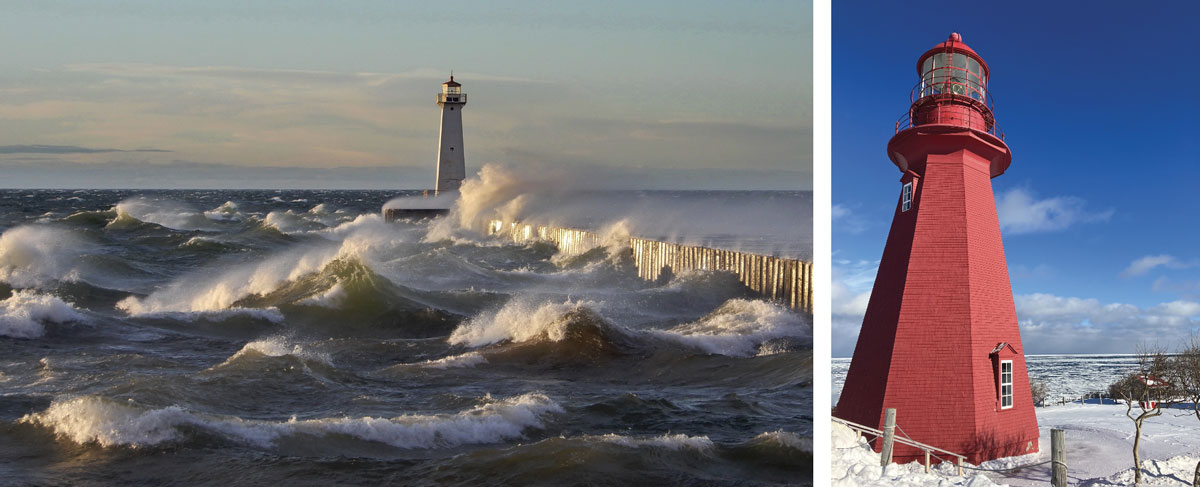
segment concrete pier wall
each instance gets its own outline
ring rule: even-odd
[[[737,251],[676,244],[633,237],[626,241],[640,278],[656,281],[664,272],[677,273],[683,270],[705,270],[730,272],[752,291],[764,298],[773,300],[799,311],[812,313],[812,263],[794,259],[754,254]],[[541,240],[554,243],[560,251],[572,256],[609,243],[602,236],[588,231],[548,226],[540,226],[495,220],[488,224],[488,234],[508,237],[518,244],[533,240]]]

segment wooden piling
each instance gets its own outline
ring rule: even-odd
[[[798,260],[729,250],[668,243],[635,237],[631,237],[625,242],[639,278],[652,281],[660,278],[664,270],[669,270],[671,275],[676,275],[685,270],[700,270],[728,272],[734,274],[745,287],[763,298],[773,300],[789,308],[812,313],[812,263]],[[518,244],[538,239],[556,244],[560,252],[576,256],[607,243],[599,234],[583,230],[525,224],[495,220],[486,225],[489,233],[507,238]]]
[[[1051,429],[1052,455],[1052,477],[1051,479],[1053,487],[1067,487],[1067,467],[1065,455],[1065,432],[1061,429]]]
[[[896,424],[896,408],[887,408],[885,411],[885,418],[883,430],[883,435],[880,457],[881,466],[884,467],[891,463],[893,450],[895,424]]]

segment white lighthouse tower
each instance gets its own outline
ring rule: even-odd
[[[437,104],[442,110],[437,158],[436,193],[440,195],[444,192],[457,192],[466,175],[461,111],[467,100],[466,94],[461,92],[461,84],[455,81],[452,74],[449,81],[442,83],[442,90],[437,96]]]

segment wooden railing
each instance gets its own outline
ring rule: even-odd
[[[855,423],[836,417],[832,417],[833,421],[848,427],[855,431],[860,435],[868,434],[884,440],[886,436],[892,441],[919,449],[924,452],[924,464],[926,473],[930,473],[931,463],[931,457],[933,452],[937,452],[956,459],[957,475],[963,475],[963,463],[966,457],[963,455],[955,453],[912,440],[904,437],[896,437],[893,435],[887,435],[883,431]]]

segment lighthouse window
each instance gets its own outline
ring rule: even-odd
[[[1012,360],[1006,360],[1000,362],[1000,389],[1001,409],[1007,409],[1013,407],[1013,381]]]
[[[954,68],[959,68],[965,70],[967,69],[967,61],[968,57],[963,54],[956,53],[952,55],[952,60]]]
[[[909,182],[904,184],[902,190],[902,211],[908,211],[911,207],[912,201],[912,197],[913,183]]]

